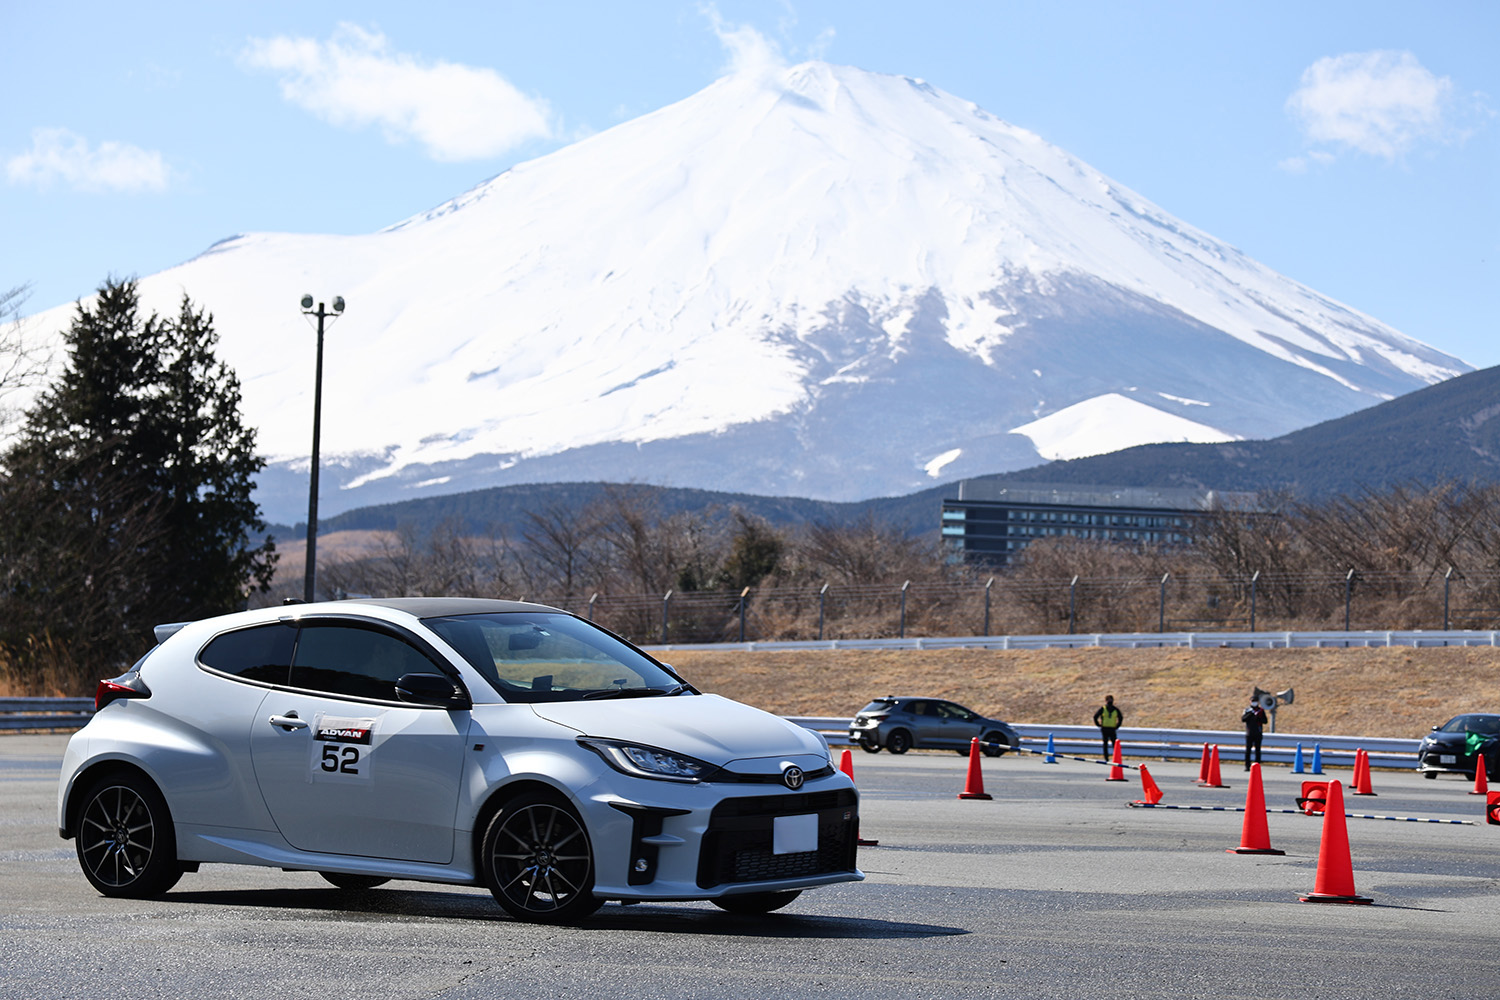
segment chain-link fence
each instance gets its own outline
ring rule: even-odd
[[[1350,570],[1340,573],[1260,574],[1233,579],[1211,574],[1038,580],[997,577],[977,582],[928,582],[752,588],[741,591],[696,591],[625,595],[600,594],[529,598],[585,616],[637,642],[676,643],[1098,632],[1303,630],[1344,629],[1500,629],[1500,577],[1467,578],[1451,573],[1421,580],[1398,574],[1363,574]]]

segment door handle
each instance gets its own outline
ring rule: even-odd
[[[295,730],[308,728],[309,723],[298,718],[296,712],[290,712],[286,715],[274,715],[268,718],[269,724],[289,732]]]

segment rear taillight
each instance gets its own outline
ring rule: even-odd
[[[99,711],[113,700],[150,697],[151,692],[137,671],[132,671],[115,678],[99,681],[96,688],[95,701],[95,712]]]

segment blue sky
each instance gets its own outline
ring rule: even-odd
[[[368,233],[440,203],[510,166],[697,92],[742,58],[816,59],[922,78],[1054,143],[1182,218],[1293,278],[1478,366],[1499,365],[1500,254],[1500,3],[1118,3],[902,3],[873,0],[742,2],[365,3],[267,0],[253,4],[7,3],[0,5],[0,290],[30,285],[29,311],[75,300],[109,276],[150,275],[239,232]]]

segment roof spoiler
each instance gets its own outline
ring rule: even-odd
[[[189,624],[189,622],[178,622],[176,623],[159,624],[155,626],[153,630],[155,638],[157,644],[161,644]]]

